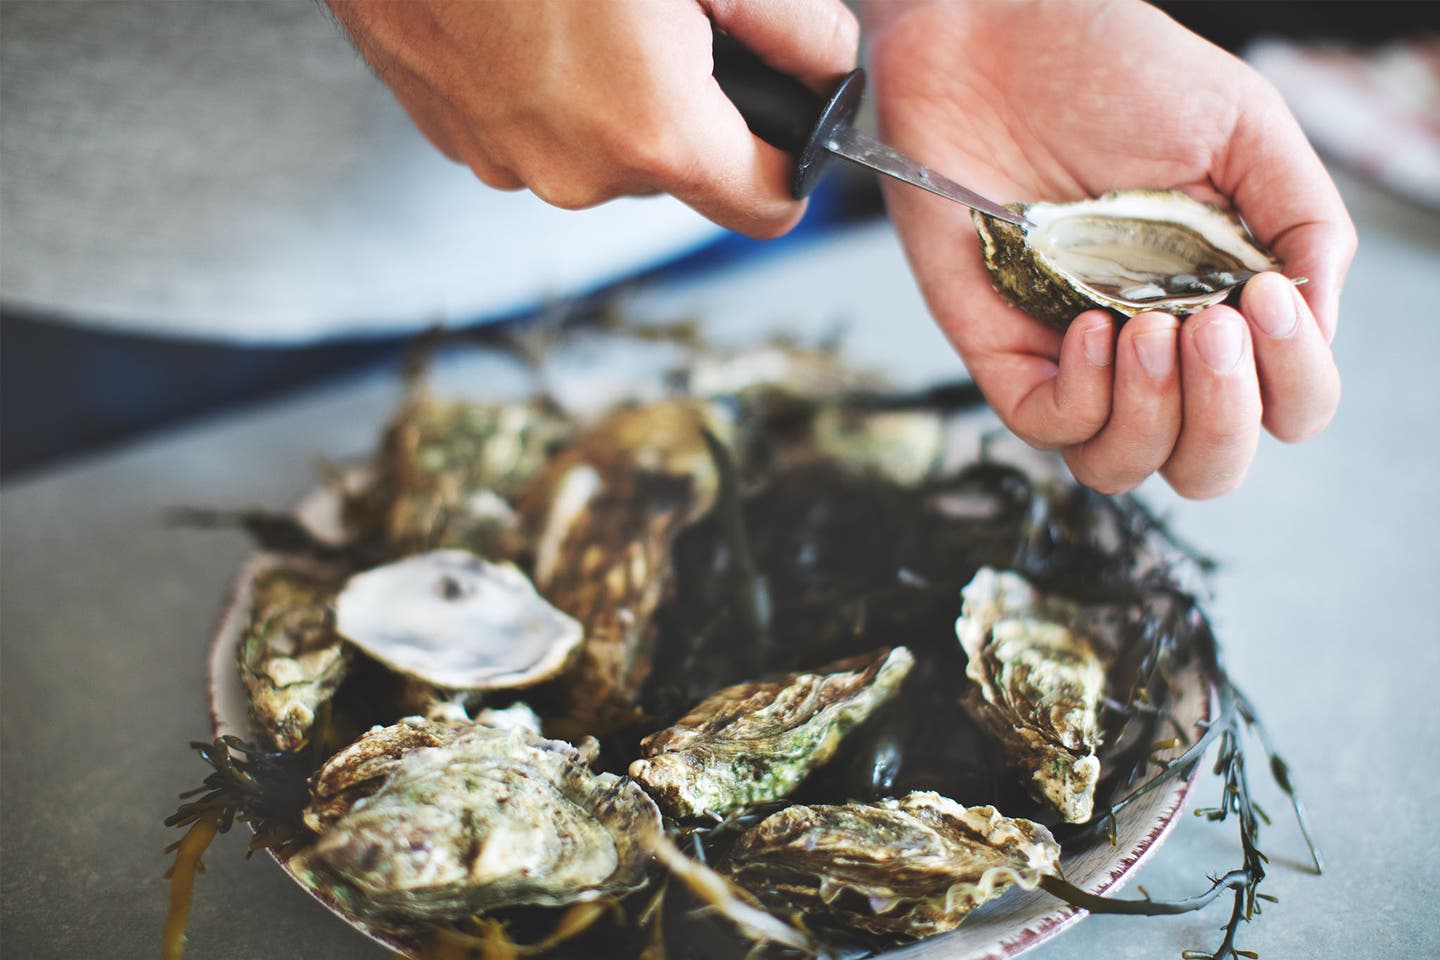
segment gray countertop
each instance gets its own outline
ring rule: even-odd
[[[1339,415],[1324,435],[1297,448],[1266,441],[1242,490],[1212,503],[1180,502],[1158,484],[1144,490],[1187,537],[1224,562],[1211,609],[1237,680],[1257,702],[1308,801],[1330,869],[1319,879],[1304,869],[1305,849],[1275,790],[1252,774],[1276,822],[1264,835],[1273,868],[1264,888],[1282,901],[1244,931],[1241,945],[1266,957],[1418,957],[1440,955],[1433,891],[1440,888],[1440,850],[1427,815],[1440,805],[1440,743],[1427,720],[1440,693],[1440,628],[1435,615],[1440,531],[1440,377],[1433,368],[1440,351],[1440,221],[1348,181],[1343,184],[1363,240],[1346,292],[1337,350],[1346,391]],[[162,523],[163,510],[176,505],[287,505],[314,484],[321,458],[342,459],[367,453],[399,390],[394,374],[375,373],[208,422],[7,486],[0,494],[0,894],[0,946],[8,957],[155,958],[166,905],[163,846],[177,838],[159,823],[204,769],[184,745],[207,734],[204,688],[207,642],[228,584],[249,547],[238,533],[177,530]],[[700,314],[730,337],[778,323],[807,331],[847,321],[851,350],[920,380],[956,373],[958,364],[928,321],[888,228],[877,224],[726,272],[638,293],[631,308],[646,315]],[[215,960],[284,955],[319,959],[383,957],[262,859],[246,862],[239,834],[219,839],[197,884],[187,957]],[[1187,947],[1214,946],[1227,909],[1219,903],[1204,913],[1173,919],[1092,918],[1028,955],[1040,960],[1171,958]],[[1224,870],[1238,859],[1234,830],[1186,817],[1138,879],[1156,896],[1187,895],[1206,872]],[[1218,787],[1206,776],[1190,803],[1210,803]]]

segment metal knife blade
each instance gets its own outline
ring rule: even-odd
[[[1029,221],[897,151],[893,148],[849,125],[833,131],[823,144],[825,149],[840,157],[972,208],[995,218],[1023,227],[1034,226]]]

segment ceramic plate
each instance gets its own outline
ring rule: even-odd
[[[1013,957],[1053,937],[1084,918],[1087,912],[1070,906],[1041,891],[1014,891],[975,911],[958,930],[883,953],[886,960],[998,960]],[[1194,779],[1179,778],[1141,798],[1117,816],[1116,845],[1098,844],[1079,854],[1062,857],[1064,875],[1073,883],[1093,893],[1116,892],[1159,847],[1177,821]],[[248,561],[235,580],[212,646],[209,677],[212,720],[215,733],[250,737],[246,695],[237,670],[237,652],[254,576],[275,559],[259,552]],[[1180,695],[1174,713],[1187,730],[1210,715],[1210,695],[1197,671],[1185,671],[1175,678]],[[302,501],[298,511],[309,527],[323,533],[338,528],[338,497],[323,488]],[[358,932],[391,949],[410,956],[413,946],[369,927],[308,886],[282,862],[276,861],[298,884]]]

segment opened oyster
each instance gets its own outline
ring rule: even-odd
[[[491,564],[463,550],[437,550],[360,573],[350,579],[336,602],[336,630],[366,653],[404,675],[450,692],[527,687],[559,672],[581,640],[580,624],[542,599],[524,574],[510,564]]]
[[[633,889],[643,883],[653,839],[660,831],[660,813],[651,800],[633,783],[609,773],[593,774],[573,747],[520,730],[477,724],[437,747],[421,744],[404,755],[378,791],[358,801],[290,865],[358,916],[396,920],[461,918],[476,912],[520,905],[557,906]]]
[[[696,817],[707,813],[716,815],[785,797],[813,770],[832,758],[845,734],[895,695],[915,661],[908,649],[901,647],[834,665],[828,673],[792,675],[775,682],[738,684],[715,692],[669,729],[648,736],[640,745],[645,758],[634,761],[628,771],[674,817]]]
[[[1236,216],[1176,191],[1118,191],[1098,198],[1070,203],[1011,204],[1007,208],[1026,217],[1034,226],[1024,228],[977,213],[974,217],[986,263],[996,288],[1007,300],[1036,319],[1063,330],[1081,311],[1101,307],[1126,318],[1151,309],[1186,316],[1223,301],[1255,273],[1282,269],[1282,265],[1261,248]]]
[[[959,640],[969,660],[965,672],[974,685],[967,690],[963,703],[975,719],[1003,742],[1012,762],[1028,773],[1032,788],[1068,822],[1083,823],[1090,819],[1101,766],[1095,752],[1101,740],[1097,713],[1105,682],[1105,667],[1092,645],[1077,629],[1080,618],[1077,606],[1059,598],[1041,596],[1019,575],[984,568],[964,590],[964,612],[955,625]]]
[[[1034,890],[1043,875],[1058,875],[1060,847],[1045,827],[1027,820],[1004,817],[991,806],[966,807],[934,792],[913,792],[904,797],[867,804],[792,806],[768,817],[740,839],[731,857],[731,871],[738,881],[767,900],[804,911],[807,916],[824,917],[846,929],[918,938],[953,929],[975,908],[1013,886]]]

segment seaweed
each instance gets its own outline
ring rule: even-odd
[[[175,853],[175,860],[164,876],[170,881],[170,902],[162,942],[163,960],[180,960],[196,873],[204,871],[202,856],[217,834],[227,833],[236,821],[252,826],[254,834],[247,847],[247,857],[264,848],[284,852],[304,836],[299,814],[307,800],[306,777],[319,759],[310,753],[264,752],[236,736],[222,736],[211,742],[194,741],[189,745],[212,770],[200,787],[179,794],[184,802],[164,822],[167,827],[188,827],[183,838],[167,847],[165,853]]]

